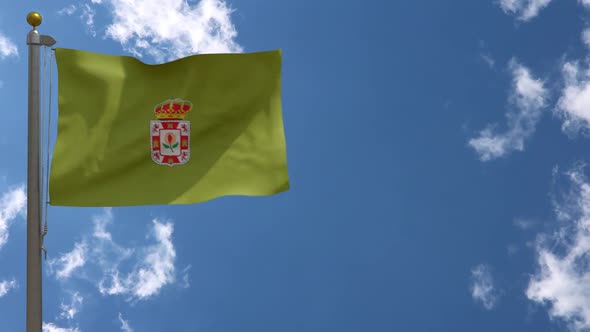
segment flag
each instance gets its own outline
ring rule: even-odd
[[[57,139],[53,153],[49,181],[50,204],[57,206],[120,206],[186,204],[198,203],[229,195],[263,196],[283,192],[289,188],[286,155],[286,147],[281,106],[281,51],[235,54],[215,54],[195,55],[159,65],[146,64],[133,57],[100,54],[77,50],[58,48],[55,53],[58,71],[58,118]]]

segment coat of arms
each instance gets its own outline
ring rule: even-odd
[[[188,162],[190,155],[190,122],[184,120],[187,114],[192,108],[192,102],[180,99],[171,99],[158,104],[154,109],[155,116],[157,120],[150,120],[151,136],[151,157],[154,162],[158,164],[171,166],[184,164]]]

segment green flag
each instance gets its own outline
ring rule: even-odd
[[[50,204],[60,206],[126,206],[160,204],[192,204],[227,195],[259,196],[275,194],[289,189],[284,129],[281,108],[281,51],[240,54],[218,54],[196,55],[159,65],[148,65],[132,57],[107,55],[75,50],[57,48],[56,53],[59,90],[59,113],[57,139],[53,155],[49,183]]]

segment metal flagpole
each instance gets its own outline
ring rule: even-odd
[[[39,120],[40,98],[39,94],[40,86],[40,46],[52,46],[56,42],[52,37],[45,35],[40,35],[36,28],[42,21],[41,15],[36,12],[32,12],[27,15],[27,22],[34,28],[27,34],[27,44],[29,46],[28,103],[28,157],[27,180],[27,249],[26,316],[26,332],[42,332],[42,282],[41,259],[41,201],[40,178],[40,125]]]

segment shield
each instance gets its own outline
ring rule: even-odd
[[[190,155],[190,122],[182,120],[150,120],[151,134],[151,157],[154,162],[158,164],[171,166],[184,164],[188,162]]]

